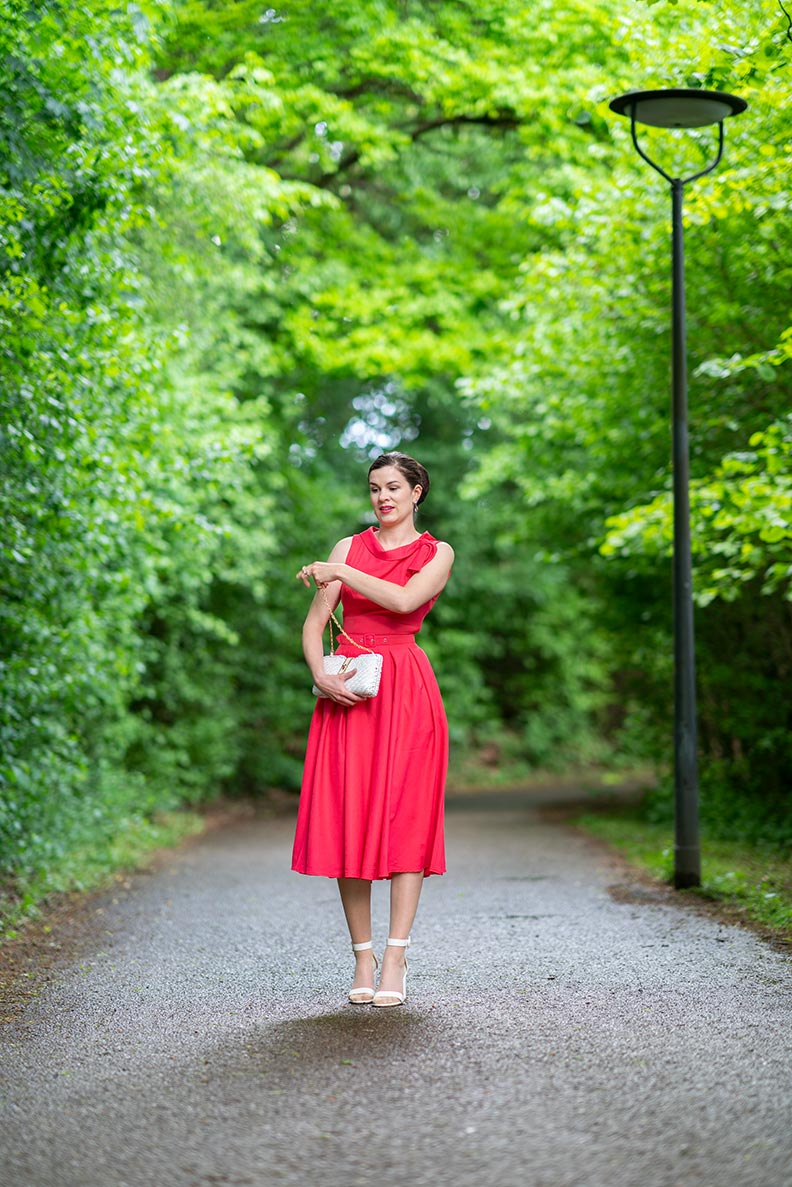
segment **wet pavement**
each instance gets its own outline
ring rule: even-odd
[[[624,871],[599,846],[538,816],[536,796],[515,793],[456,799],[448,813],[449,875],[427,881],[410,951],[409,1001],[403,1009],[377,1010],[345,1004],[353,965],[334,883],[288,872],[293,820],[286,818],[248,820],[216,831],[131,880],[129,892],[92,899],[94,937],[73,962],[57,969],[45,990],[3,1031],[0,1041],[0,1187],[209,1187],[213,1185],[372,1187],[451,1185],[473,1187],[789,1187],[792,1183],[792,963],[756,936],[624,884]],[[387,929],[387,887],[375,886],[375,944],[380,949]]]

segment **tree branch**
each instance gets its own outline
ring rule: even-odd
[[[476,125],[512,130],[522,125],[522,120],[513,113],[508,114],[504,113],[497,115],[462,115],[447,117],[441,117],[423,122],[415,127],[410,134],[413,141],[438,128],[449,126]]]

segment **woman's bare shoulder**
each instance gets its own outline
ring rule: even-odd
[[[447,560],[452,561],[454,560],[455,554],[453,549],[447,542],[438,540],[437,543],[437,548],[438,554],[443,555]]]
[[[343,562],[346,558],[350,550],[354,536],[348,536],[338,541],[331,550],[328,561],[338,561]]]

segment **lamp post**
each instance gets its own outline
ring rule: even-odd
[[[698,796],[695,670],[689,496],[689,452],[688,439],[684,257],[682,206],[684,186],[714,170],[722,158],[724,142],[724,118],[744,112],[748,103],[728,93],[689,89],[665,89],[630,92],[613,99],[609,106],[613,112],[630,117],[633,144],[638,154],[670,184],[672,199],[672,398],[674,709],[675,824],[674,885],[678,888],[698,886],[701,882],[698,825]],[[694,128],[718,124],[718,143],[716,156],[706,167],[686,177],[676,179],[649,157],[638,141],[637,124],[663,128]]]

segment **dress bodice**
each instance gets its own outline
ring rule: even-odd
[[[378,533],[373,527],[353,537],[346,563],[375,577],[403,586],[436,555],[438,542],[428,531],[409,544],[388,550],[384,549],[378,539]],[[438,598],[438,594],[410,613],[402,614],[387,610],[343,583],[341,595],[345,630],[351,634],[416,634],[420,631],[423,620]]]

